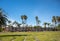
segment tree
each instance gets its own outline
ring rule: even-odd
[[[44,22],[44,30],[46,30],[46,28],[47,22]]]
[[[57,30],[60,30],[60,16],[56,16],[58,25],[57,28]]]
[[[48,27],[50,26],[50,23],[47,23]]]
[[[3,13],[2,9],[0,7],[0,33],[2,30],[2,25],[5,26],[7,21],[8,21],[7,16],[4,14]]]
[[[44,22],[44,26],[46,29],[47,22]]]
[[[57,16],[53,16],[52,18],[52,22],[55,24],[55,28],[57,23],[56,17]]]
[[[60,24],[58,24],[57,28],[60,32]]]
[[[56,16],[57,23],[60,24],[60,16]]]
[[[50,23],[47,23],[48,27],[48,32],[51,28],[49,27],[50,25]]]
[[[8,22],[9,26],[11,26],[11,21],[9,19]]]
[[[9,25],[11,22],[9,19],[8,21]]]
[[[36,25],[39,26],[40,22],[40,19],[39,21],[38,16],[35,17],[36,21]]]
[[[36,18],[36,24],[38,27],[38,16],[34,17]]]
[[[26,21],[28,17],[25,15],[21,15],[21,16],[23,27],[25,23],[26,25]]]

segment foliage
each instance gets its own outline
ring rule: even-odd
[[[52,18],[52,22],[55,23],[55,28],[56,26],[56,24],[60,24],[60,16],[53,16]]]
[[[21,15],[22,23],[23,24],[25,24],[28,17],[25,15]]]
[[[44,26],[46,29],[47,22],[44,22]]]
[[[42,27],[40,26],[34,26],[35,29],[40,28]]]
[[[60,24],[58,24],[57,29],[60,30]]]
[[[2,9],[0,9],[0,33],[3,25],[4,27],[6,25],[6,21],[8,21],[7,17],[4,13],[3,15]]]
[[[40,22],[40,19],[39,21],[38,16],[35,17],[36,21],[36,26],[39,26]]]

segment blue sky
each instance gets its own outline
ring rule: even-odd
[[[35,18],[35,16],[38,16],[40,21],[41,21],[40,25],[43,25],[44,22],[51,22],[52,16],[60,16],[60,0],[0,0],[0,8],[2,8],[9,14],[6,14],[10,20],[14,21],[15,20],[20,23],[21,23],[21,19],[20,16],[23,15],[27,15],[28,16],[27,23],[27,24],[32,25],[30,24],[35,25],[36,25]]]

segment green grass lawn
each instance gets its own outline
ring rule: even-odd
[[[60,41],[60,31],[53,31],[55,32],[51,31],[47,31],[45,32],[0,32],[0,41],[14,41],[12,40],[17,41],[25,41],[23,40],[28,41],[38,41],[36,40],[43,41]]]

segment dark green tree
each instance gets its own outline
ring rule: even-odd
[[[21,16],[23,27],[25,23],[26,25],[26,21],[28,17],[25,15],[21,15]]]
[[[50,26],[50,23],[47,23],[48,27]]]
[[[57,20],[57,25],[58,23],[57,30],[60,30],[60,16],[56,16]]]
[[[36,25],[39,26],[40,22],[40,19],[39,21],[38,16],[35,17],[36,21]]]
[[[44,28],[46,28],[47,22],[44,22]]]
[[[7,16],[4,14],[3,13],[2,9],[0,7],[0,33],[2,30],[2,26],[5,26],[7,21],[8,21]]]
[[[60,24],[60,16],[56,16],[57,23]]]
[[[53,16],[52,18],[52,22],[55,24],[55,28],[57,23],[56,17],[57,16]]]

